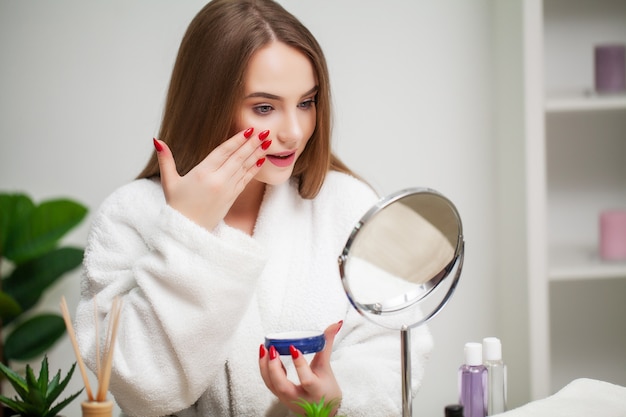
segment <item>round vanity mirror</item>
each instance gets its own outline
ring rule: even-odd
[[[340,274],[345,291],[353,306],[364,316],[378,325],[401,332],[401,349],[403,373],[403,416],[411,416],[410,365],[410,329],[425,323],[436,315],[445,305],[452,295],[460,276],[464,255],[464,243],[461,219],[453,203],[437,191],[426,188],[413,188],[394,193],[382,199],[364,215],[354,228],[339,258]]]

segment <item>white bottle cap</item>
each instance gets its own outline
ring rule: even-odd
[[[501,343],[499,339],[495,337],[488,337],[483,339],[483,354],[485,361],[496,361],[502,359],[502,350]]]
[[[469,342],[465,344],[464,354],[465,352],[465,364],[471,366],[482,365],[482,345],[479,343]]]

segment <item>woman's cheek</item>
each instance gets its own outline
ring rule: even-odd
[[[238,120],[238,131],[248,129],[246,128],[252,127],[259,132],[267,128],[263,128],[263,119],[265,118],[257,114],[253,109],[247,109],[242,111]]]

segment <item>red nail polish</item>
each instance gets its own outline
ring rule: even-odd
[[[269,130],[265,130],[258,134],[258,136],[259,140],[264,141],[269,135],[270,131]]]
[[[263,150],[267,150],[270,146],[272,142],[271,140],[267,140],[262,143],[261,147]]]
[[[153,143],[155,148],[157,152],[161,152],[163,149],[163,147],[161,143],[155,138],[153,138]]]
[[[340,320],[338,323],[339,325],[336,331],[336,335],[339,332],[343,325],[343,320]]]
[[[277,352],[274,346],[270,346],[269,351],[269,356],[270,360],[272,360],[276,359],[277,355]]]
[[[256,162],[256,166],[259,167],[261,167],[264,163],[266,159],[267,158],[261,158]]]
[[[261,343],[259,350],[259,359],[261,359],[265,356],[266,352],[265,346],[262,344]]]
[[[290,353],[293,359],[297,359],[299,357],[299,353],[297,349],[292,345],[289,346]]]
[[[246,139],[250,138],[252,135],[254,131],[254,128],[250,127],[251,128],[246,129],[243,134]]]

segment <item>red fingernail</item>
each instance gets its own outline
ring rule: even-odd
[[[259,350],[259,359],[261,359],[265,356],[266,352],[265,346],[262,344],[261,343]]]
[[[264,163],[266,159],[267,158],[261,158],[256,162],[256,166],[259,167],[261,167]]]
[[[269,356],[270,360],[272,360],[276,359],[277,355],[277,352],[274,346],[270,346],[269,351]]]
[[[155,148],[157,152],[161,152],[163,149],[163,147],[161,143],[155,138],[153,138],[153,143]]]
[[[289,346],[290,353],[293,359],[297,359],[299,355],[299,353],[297,349],[292,345]]]
[[[267,140],[262,143],[261,147],[263,150],[267,150],[270,146],[272,142],[271,140]]]
[[[269,136],[270,131],[269,130],[265,130],[258,134],[258,136],[259,140],[263,141],[264,140]]]
[[[339,332],[342,327],[343,323],[343,320],[340,320],[338,323],[339,325],[336,331],[336,335]]]
[[[251,128],[246,129],[243,134],[246,139],[250,138],[252,135],[254,131],[254,128],[250,127]]]

